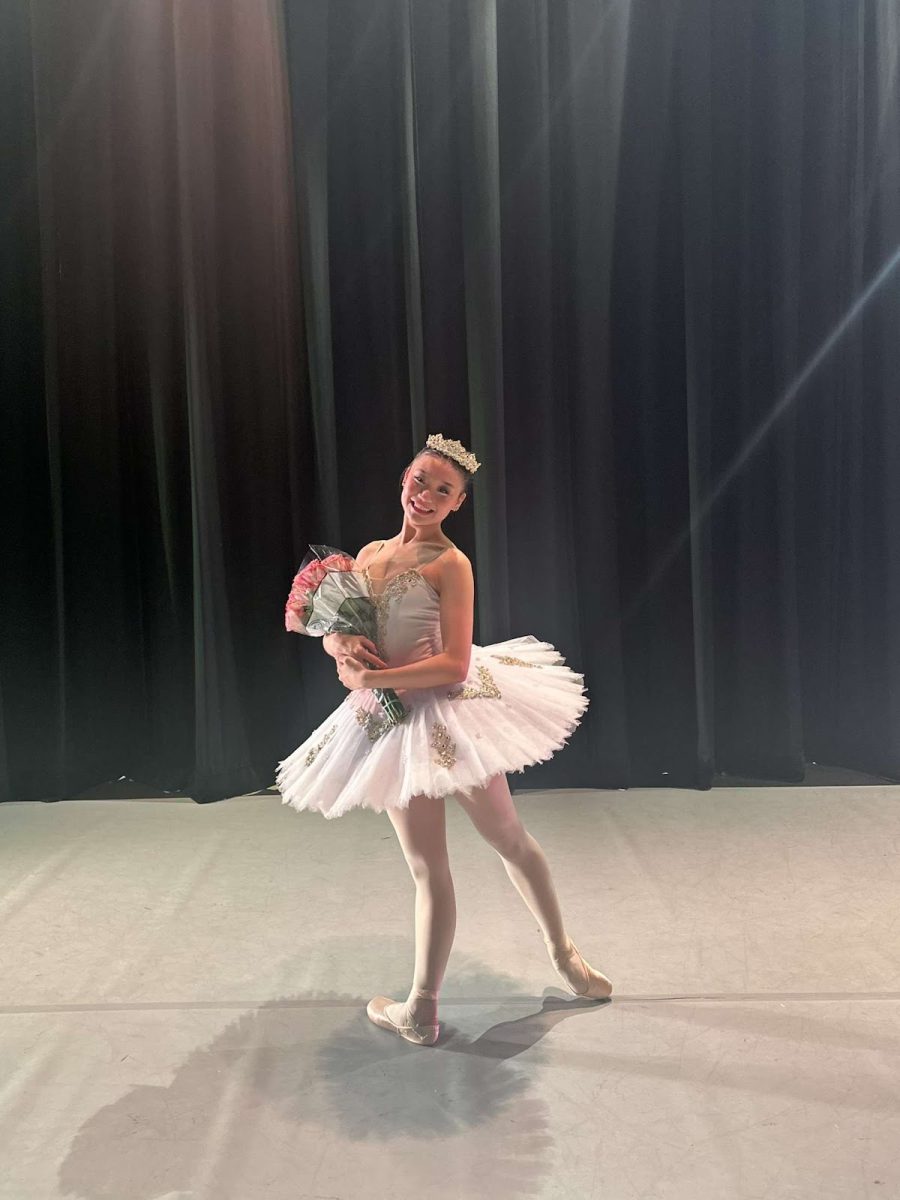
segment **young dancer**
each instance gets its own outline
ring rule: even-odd
[[[539,844],[520,822],[505,774],[553,756],[577,726],[588,704],[582,677],[568,668],[554,647],[529,635],[482,647],[473,644],[474,582],[470,559],[443,533],[442,522],[465,502],[478,462],[460,443],[435,434],[404,471],[401,480],[402,527],[394,537],[365,545],[356,560],[377,613],[378,642],[357,635],[331,634],[322,639],[349,696],[278,768],[277,783],[285,804],[334,818],[359,805],[388,813],[415,883],[415,965],[411,989],[405,1003],[377,995],[366,1008],[370,1020],[416,1044],[431,1045],[438,1039],[437,1000],[455,933],[456,908],[445,835],[445,796],[455,796],[479,832],[500,855],[508,875],[538,923],[555,969],[573,994],[605,1000],[613,990],[609,980],[585,961],[567,934],[547,861]],[[409,712],[399,725],[390,725],[371,689],[393,688]]]

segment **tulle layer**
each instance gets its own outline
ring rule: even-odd
[[[414,795],[446,796],[455,793],[469,795],[499,773],[515,772],[551,757],[576,729],[589,702],[581,675],[572,671],[552,645],[528,635],[483,647],[473,645],[469,673],[464,684],[397,691],[410,713],[400,725],[385,729],[381,709],[370,690],[349,691],[346,699],[296,750],[278,765],[276,780],[284,804],[335,818],[358,806],[380,812],[389,807],[406,807]]]

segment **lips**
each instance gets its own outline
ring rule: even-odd
[[[410,505],[413,509],[416,512],[420,515],[430,515],[434,510],[429,510],[423,509],[416,505],[415,501],[410,501]]]

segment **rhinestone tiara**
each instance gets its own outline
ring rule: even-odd
[[[475,473],[481,465],[472,453],[466,450],[458,440],[448,440],[441,434],[432,434],[427,437],[426,444],[427,448],[438,451],[450,457],[471,474]]]

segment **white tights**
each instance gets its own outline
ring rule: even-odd
[[[436,1018],[438,996],[456,929],[456,902],[447,849],[444,798],[414,796],[407,808],[387,808],[415,884],[415,963],[413,981],[407,1004],[411,1017],[420,1024],[432,1024]],[[537,840],[524,828],[514,805],[505,774],[498,774],[484,787],[473,791],[470,797],[455,795],[479,832],[502,858],[506,872],[539,924],[548,946],[561,950],[569,944],[548,863]]]

